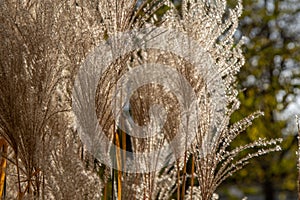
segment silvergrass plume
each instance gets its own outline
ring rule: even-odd
[[[62,0],[2,0],[0,7],[0,134],[8,143],[6,199],[109,199],[113,198],[126,199],[217,199],[216,189],[223,181],[245,165],[249,163],[249,159],[279,150],[281,139],[260,139],[250,144],[230,149],[230,143],[251,124],[253,120],[263,114],[257,112],[230,126],[229,120],[232,113],[239,108],[236,85],[236,75],[244,63],[241,47],[242,41],[236,43],[233,38],[242,10],[241,0],[237,1],[236,7],[232,9],[228,8],[225,0],[206,1],[202,0],[195,1],[183,0],[179,11],[170,0],[108,0],[88,1]],[[80,129],[75,120],[75,114],[72,110],[72,94],[77,74],[82,68],[86,60],[100,44],[118,44],[111,40],[116,34],[134,30],[142,30],[151,27],[172,30],[183,34],[192,41],[196,41],[207,57],[200,55],[189,57],[195,49],[191,49],[188,43],[180,48],[182,57],[171,52],[154,49],[137,49],[111,63],[99,79],[94,102],[98,123],[111,143],[100,147],[110,153],[106,158],[118,161],[117,169],[111,169],[101,163],[93,153],[88,151],[86,143],[79,137]],[[143,126],[151,122],[151,114],[161,110],[150,109],[153,104],[160,104],[166,111],[166,122],[162,129],[162,133],[153,137],[141,138],[128,137],[118,126],[121,122],[117,120],[111,107],[118,81],[126,74],[146,63],[157,63],[169,66],[184,77],[192,87],[197,99],[198,112],[183,123],[180,117],[184,114],[173,91],[168,90],[156,84],[147,84],[133,92],[129,100],[129,113],[135,124]],[[178,133],[179,127],[190,123],[198,124],[194,130],[183,129],[185,136],[182,140],[183,155],[176,154],[176,160],[163,168],[146,173],[128,173],[121,170],[128,159],[121,149],[133,152],[150,152],[154,149],[160,149],[171,141]],[[192,134],[195,138],[189,146],[184,145]],[[249,149],[253,150],[244,157],[240,157],[241,152]],[[110,152],[111,144],[117,144],[116,152]],[[199,59],[199,63],[188,62],[189,59]],[[198,74],[197,67],[205,70]],[[153,43],[156,38],[150,38]]]

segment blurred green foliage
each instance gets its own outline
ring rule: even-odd
[[[241,102],[240,109],[232,115],[232,122],[240,120],[256,110],[260,110],[264,112],[264,116],[254,121],[252,126],[247,129],[246,133],[239,137],[235,145],[239,145],[240,143],[251,142],[261,137],[272,138],[283,137],[284,141],[282,145],[283,151],[277,153],[273,153],[254,160],[246,167],[231,179],[238,184],[261,185],[266,200],[273,200],[275,197],[275,191],[283,190],[296,192],[297,188],[296,149],[297,140],[295,134],[291,131],[287,131],[284,135],[283,131],[287,126],[287,120],[280,120],[278,114],[286,110],[289,104],[294,101],[299,91],[299,85],[295,84],[299,73],[300,46],[298,40],[300,36],[290,28],[296,14],[299,14],[299,10],[294,10],[288,6],[288,1],[270,1],[266,0],[262,1],[243,0],[244,9],[243,14],[240,20],[240,27],[236,34],[238,40],[242,35],[245,36],[244,54],[246,62],[238,76],[239,98]],[[233,6],[235,1],[229,1],[228,5]],[[295,2],[300,4],[299,0]]]

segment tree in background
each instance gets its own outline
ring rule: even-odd
[[[274,137],[284,137],[283,152],[266,156],[262,159],[258,159],[250,166],[242,170],[238,175],[245,178],[240,182],[253,184],[261,183],[266,200],[275,200],[275,191],[282,190],[291,191],[295,192],[297,180],[296,161],[296,135],[289,129],[287,129],[289,122],[285,120],[286,109],[291,113],[290,103],[296,100],[297,95],[299,95],[299,73],[300,47],[299,40],[300,36],[299,27],[299,15],[300,1],[279,1],[261,0],[259,1],[243,0],[244,8],[239,30],[236,34],[237,38],[244,34],[245,38],[244,54],[246,59],[246,64],[242,69],[238,76],[239,82],[239,98],[241,102],[241,107],[232,117],[233,121],[244,117],[257,110],[263,111],[265,115],[254,122],[254,125],[247,129],[248,142],[255,140],[261,137],[273,138]]]

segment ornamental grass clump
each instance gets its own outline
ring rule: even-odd
[[[255,142],[234,148],[230,146],[233,140],[249,126],[254,119],[263,114],[259,111],[230,126],[230,115],[239,108],[236,85],[236,75],[245,62],[241,50],[242,41],[236,42],[233,37],[242,9],[241,1],[233,8],[228,7],[225,0],[207,1],[197,1],[183,0],[179,6],[168,0],[100,0],[96,1],[54,0],[28,0],[20,1],[2,0],[0,8],[0,134],[8,144],[8,150],[1,157],[7,160],[7,173],[1,172],[1,190],[6,187],[5,198],[32,199],[196,199],[206,200],[217,198],[215,191],[223,181],[245,165],[249,163],[249,159],[279,150],[281,139],[259,139]],[[241,156],[241,152],[251,149],[246,156]],[[2,176],[7,177],[7,182],[3,181]]]

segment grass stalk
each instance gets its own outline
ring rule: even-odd
[[[185,193],[185,188],[186,178],[187,164],[187,152],[185,152],[184,157],[184,164],[183,171],[182,184],[181,199],[184,199]]]
[[[6,140],[2,138],[0,139],[0,143],[2,150],[1,154],[2,153],[0,165],[1,169],[0,174],[0,195],[1,199],[3,197],[3,193],[5,193],[4,188],[5,188],[5,184],[6,170],[7,162],[5,158],[6,158],[7,154],[7,150],[8,146],[6,141],[4,141]]]
[[[115,134],[117,150],[116,152],[117,164],[118,171],[117,176],[117,180],[118,190],[117,192],[118,200],[121,200],[122,194],[122,181],[121,160],[120,145],[120,141],[118,133]]]
[[[193,198],[193,192],[194,182],[194,178],[195,164],[194,155],[192,155],[192,159],[191,174],[191,193],[190,194],[192,200]]]
[[[177,161],[177,200],[180,200],[180,172],[179,161]]]

